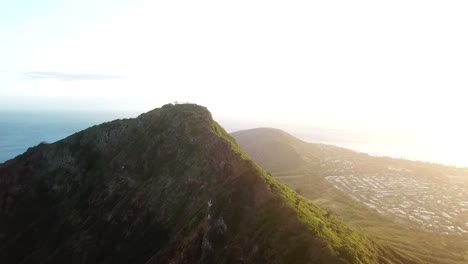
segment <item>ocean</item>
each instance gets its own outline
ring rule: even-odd
[[[35,111],[0,111],[0,164],[23,153],[30,147],[35,146],[44,141],[50,143],[52,143],[67,137],[88,127],[119,118],[136,117],[138,113],[120,112],[104,112],[82,111]]]

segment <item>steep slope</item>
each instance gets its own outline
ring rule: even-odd
[[[352,176],[356,178],[371,175],[382,175],[386,177],[398,177],[403,174],[406,179],[420,179],[425,182],[431,181],[436,186],[448,181],[445,175],[468,175],[463,170],[434,164],[382,157],[375,157],[338,147],[322,144],[304,142],[281,130],[270,128],[259,128],[240,131],[231,134],[242,148],[277,179],[291,188],[299,190],[305,197],[310,199],[316,204],[344,220],[347,224],[357,227],[379,243],[387,246],[388,254],[393,255],[392,259],[401,261],[405,263],[468,263],[468,239],[467,235],[447,236],[423,231],[420,224],[392,217],[389,215],[383,216],[375,210],[353,199],[349,196],[336,188],[325,179],[326,176],[337,175],[344,177]],[[271,149],[270,145],[277,146],[279,141],[284,146],[283,150],[289,153],[293,150],[300,162],[291,162],[289,158],[282,161],[283,157],[282,150],[264,152],[265,149]],[[276,166],[264,161],[276,160],[275,164],[283,164],[283,166]],[[403,196],[398,200],[405,202]],[[370,194],[376,191],[370,189]]]
[[[364,263],[387,262],[379,253],[379,247],[357,232],[347,227],[319,208],[269,176],[243,153],[235,142],[212,118],[206,109],[196,105],[184,104],[180,105],[166,105],[133,119],[117,120],[92,127],[53,144],[40,144],[12,160],[0,165],[0,263]]]

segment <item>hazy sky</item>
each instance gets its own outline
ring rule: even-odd
[[[339,128],[370,128],[423,131],[428,135],[453,141],[451,148],[468,148],[466,126],[468,73],[468,1],[332,1],[238,1],[50,0],[0,1],[0,108],[51,109],[119,109],[145,111],[173,101],[192,102],[207,106],[217,118],[255,122],[293,124]]]

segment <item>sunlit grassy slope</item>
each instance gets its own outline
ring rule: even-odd
[[[360,232],[347,226],[324,210],[320,208],[313,203],[305,199],[299,194],[275,179],[271,175],[261,168],[254,164],[257,171],[259,171],[272,192],[280,195],[287,203],[289,207],[293,208],[296,213],[295,217],[305,224],[309,230],[316,236],[326,242],[328,246],[340,254],[344,261],[354,263],[394,263],[386,259],[384,255],[380,252],[381,248],[367,238]],[[220,126],[213,122],[212,127],[217,134],[231,143],[233,150],[241,155],[244,159],[249,159],[245,153],[236,142],[234,138],[225,132]],[[275,222],[273,215],[268,221]],[[297,248],[300,250],[301,246]]]

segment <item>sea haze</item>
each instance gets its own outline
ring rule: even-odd
[[[64,111],[60,112],[44,111],[35,112],[31,111],[0,111],[0,164],[26,151],[29,147],[33,147],[43,141],[52,143],[87,128],[107,121],[125,117],[136,117],[137,113],[121,112],[104,112],[82,111]]]

